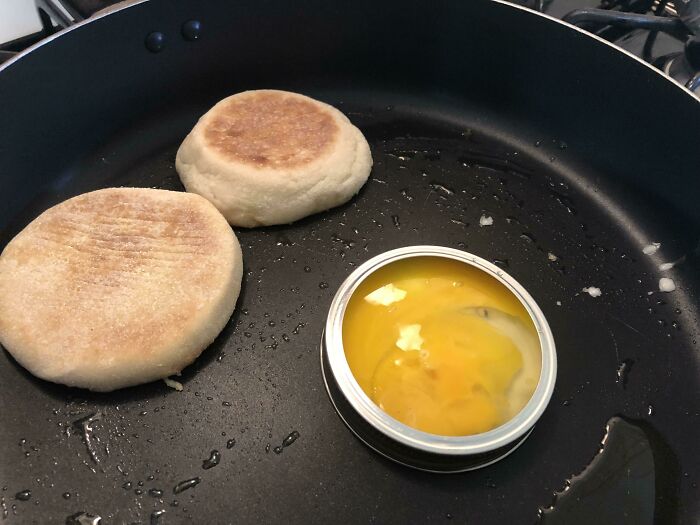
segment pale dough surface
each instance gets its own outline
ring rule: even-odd
[[[372,165],[370,148],[362,133],[337,108],[299,94],[274,90],[256,90],[239,93],[219,102],[202,117],[185,139],[177,152],[176,168],[187,191],[202,195],[214,204],[232,225],[247,227],[288,223],[344,203],[357,193],[369,177]]]
[[[80,195],[54,206],[34,220],[8,244],[0,256],[0,343],[31,373],[46,380],[98,391],[108,391],[171,376],[193,362],[223,329],[234,309],[242,281],[242,257],[239,243],[225,218],[206,200],[194,194],[151,189],[111,188]]]

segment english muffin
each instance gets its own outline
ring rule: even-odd
[[[100,391],[108,391],[171,376],[193,362],[223,329],[234,309],[242,281],[242,255],[238,241],[226,220],[206,199],[194,194],[151,189],[113,188],[83,194],[52,207],[33,221],[8,244],[0,256],[0,342],[22,366],[38,377],[58,383]]]
[[[176,168],[187,191],[202,195],[214,204],[232,225],[248,227],[289,223],[310,215],[343,204],[358,192],[369,176],[372,165],[370,148],[362,133],[337,108],[299,94],[274,90],[257,90],[239,93],[220,101],[201,118],[179,148],[176,158]]]

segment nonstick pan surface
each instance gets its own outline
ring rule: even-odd
[[[697,122],[700,111],[691,97],[630,58],[567,27],[499,3],[483,1],[460,7],[439,3],[417,23],[418,5],[373,13],[363,2],[340,12],[313,2],[293,8],[271,3],[236,8],[214,1],[205,10],[192,2],[151,2],[127,9],[71,31],[0,71],[0,94],[8,104],[0,127],[3,245],[36,214],[70,196],[107,186],[139,186],[183,190],[173,166],[177,146],[196,120],[215,101],[233,92],[262,86],[294,90],[325,100],[342,110],[366,135],[376,162],[369,183],[349,204],[286,226],[237,231],[244,252],[245,282],[235,314],[218,339],[181,377],[185,391],[177,392],[159,382],[102,395],[36,380],[3,352],[0,358],[0,488],[8,523],[64,523],[83,512],[101,516],[104,523],[362,522],[579,523],[688,523],[698,519],[698,250],[700,216],[691,204],[700,189],[696,170],[700,153],[676,126]],[[460,475],[431,475],[393,464],[369,450],[344,427],[327,398],[320,371],[319,346],[327,309],[338,285],[359,264],[382,251],[414,244],[435,244],[464,249],[499,264],[530,291],[547,317],[557,342],[559,373],[552,402],[530,437],[511,456],[488,468]],[[602,66],[590,57],[611,60],[623,76],[638,75],[648,82],[618,105],[597,97],[607,88],[586,76]],[[177,40],[176,25],[198,15],[209,30],[195,51]],[[171,29],[171,54],[142,51],[142,36],[159,27]],[[544,31],[582,58],[582,78],[568,78],[565,57],[545,44]],[[532,71],[533,86],[504,87],[483,78],[516,68]],[[526,65],[524,50],[506,54],[508,38],[524,43],[526,34],[539,59]],[[638,102],[651,95],[666,97],[666,109],[633,113]],[[572,482],[573,499],[560,494],[553,511],[537,513],[593,460],[594,466]],[[638,140],[641,134],[677,148],[665,158]],[[46,86],[21,94],[19,88],[31,75],[46,75]],[[93,71],[60,61],[82,48]],[[673,277],[679,289],[667,295],[657,291],[660,276]],[[295,20],[307,23],[303,40],[281,30]],[[489,36],[496,25],[515,30],[519,23],[529,26],[506,38]],[[278,455],[271,450],[295,430],[300,437]],[[554,89],[545,71],[558,67],[563,79]],[[217,449],[221,463],[206,470],[201,464]],[[196,477],[199,483],[175,495],[176,484]],[[422,46],[407,38],[420,28],[428,37]],[[494,50],[496,58],[485,60],[473,42]],[[656,255],[641,253],[650,242],[662,242]],[[594,299],[581,289],[599,286],[603,295]],[[662,273],[659,263],[679,260],[675,268]],[[493,226],[479,227],[481,215],[493,216]],[[595,459],[608,425],[607,449]],[[625,91],[621,85],[609,95],[616,100]]]

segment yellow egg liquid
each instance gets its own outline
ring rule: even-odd
[[[535,327],[525,308],[505,286],[481,270],[461,262],[440,257],[425,256],[408,258],[386,265],[367,277],[353,294],[346,309],[343,324],[343,342],[345,354],[352,373],[365,393],[383,410],[398,420],[419,430],[445,436],[463,436],[485,432],[503,424],[520,411],[532,396],[539,380],[541,365],[541,351]]]

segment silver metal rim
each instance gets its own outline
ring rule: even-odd
[[[399,464],[408,467],[421,471],[439,474],[455,474],[477,470],[491,465],[505,458],[517,450],[531,434],[534,428],[529,429],[527,432],[515,445],[508,449],[501,455],[479,464],[473,466],[448,470],[436,470],[417,466],[413,464],[402,461],[379,449],[372,443],[364,438],[353,426],[343,414],[337,404],[327,379],[323,356],[324,348],[322,343],[321,347],[320,360],[322,376],[327,393],[330,400],[340,419],[353,434],[364,444],[375,452],[386,458]]]
[[[51,35],[37,42],[19,53],[11,59],[0,65],[0,73],[30,53],[75,30],[118,12],[126,10],[151,0],[126,0],[100,10],[90,17],[74,24]]]
[[[542,414],[549,402],[555,385],[557,364],[554,339],[543,313],[529,293],[514,279],[495,265],[473,254],[450,248],[438,246],[410,246],[389,251],[374,257],[357,268],[340,286],[331,304],[325,328],[324,339],[330,370],[339,388],[350,404],[366,422],[388,437],[409,447],[434,454],[461,455],[486,453],[512,443],[530,430]],[[542,352],[542,367],[539,382],[531,399],[516,416],[496,429],[477,435],[459,437],[435,435],[417,430],[398,421],[380,409],[364,392],[353,375],[346,360],[342,339],[342,322],[349,299],[360,284],[368,275],[387,264],[403,259],[417,256],[435,256],[448,258],[463,262],[486,272],[504,285],[520,300],[532,319],[537,331]]]

